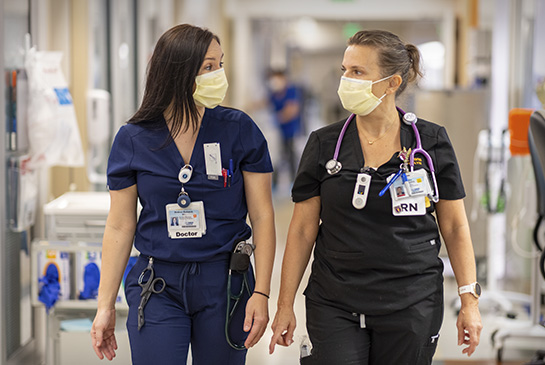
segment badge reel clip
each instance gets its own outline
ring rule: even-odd
[[[182,208],[187,208],[191,204],[191,200],[188,193],[185,190],[183,184],[188,182],[191,178],[193,170],[191,165],[185,164],[180,170],[178,177],[179,181],[182,183],[182,187],[177,200],[178,205]]]

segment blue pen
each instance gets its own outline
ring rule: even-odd
[[[381,198],[390,187],[397,179],[403,173],[403,169],[400,169],[393,177],[384,188],[380,191],[379,195]]]

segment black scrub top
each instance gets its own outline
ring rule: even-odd
[[[316,196],[321,198],[320,225],[316,241],[312,271],[305,294],[309,299],[334,306],[348,311],[370,315],[387,314],[413,305],[442,289],[442,261],[438,256],[440,245],[438,227],[433,215],[434,205],[432,201],[425,215],[398,217],[393,215],[390,191],[379,198],[379,193],[386,185],[386,178],[399,170],[401,161],[396,152],[388,162],[376,169],[366,167],[358,135],[356,121],[350,123],[341,145],[338,159],[343,166],[340,172],[334,175],[328,175],[325,165],[333,156],[338,137],[344,124],[342,120],[313,132],[310,136],[302,156],[292,191],[292,200],[297,203]],[[417,124],[424,149],[430,154],[435,168],[440,199],[455,200],[466,197],[456,157],[445,128],[419,118]],[[372,178],[366,206],[360,210],[353,207],[352,198],[357,176],[359,172],[367,172]],[[400,139],[402,148],[416,147],[416,140],[411,126],[401,123]],[[429,171],[425,158],[420,154],[415,155],[415,169],[424,168]]]

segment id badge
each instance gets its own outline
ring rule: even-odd
[[[407,187],[407,185],[403,182],[403,178],[402,177],[398,177],[390,187],[390,193],[393,201],[394,200],[402,200],[410,197]],[[394,174],[389,177],[388,176],[387,182],[388,182],[396,175]]]
[[[431,189],[428,177],[427,171],[424,169],[420,169],[410,172],[406,172],[407,180],[405,184],[407,188],[409,196],[414,196],[427,195],[431,193]]]
[[[196,201],[198,202],[193,202],[185,208],[182,208],[176,203],[166,205],[167,227],[169,237],[173,239],[192,238],[199,238],[206,234],[206,222],[205,218],[204,205],[202,201]]]
[[[402,179],[398,178],[390,187],[390,191],[392,204],[392,212],[394,216],[420,216],[426,214],[426,195],[414,196],[410,196],[407,187],[407,183],[403,183]],[[391,180],[395,174],[393,174],[387,178],[387,183]]]
[[[208,179],[213,180],[218,180],[220,175],[222,177],[222,172],[220,144],[216,142],[217,143],[207,143],[203,144],[205,161],[206,172]]]

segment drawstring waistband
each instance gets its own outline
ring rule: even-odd
[[[192,262],[185,265],[181,272],[180,281],[180,286],[182,293],[182,300],[183,304],[186,314],[190,314],[189,311],[189,307],[187,297],[187,280],[189,275],[200,275],[200,264],[196,262]]]

